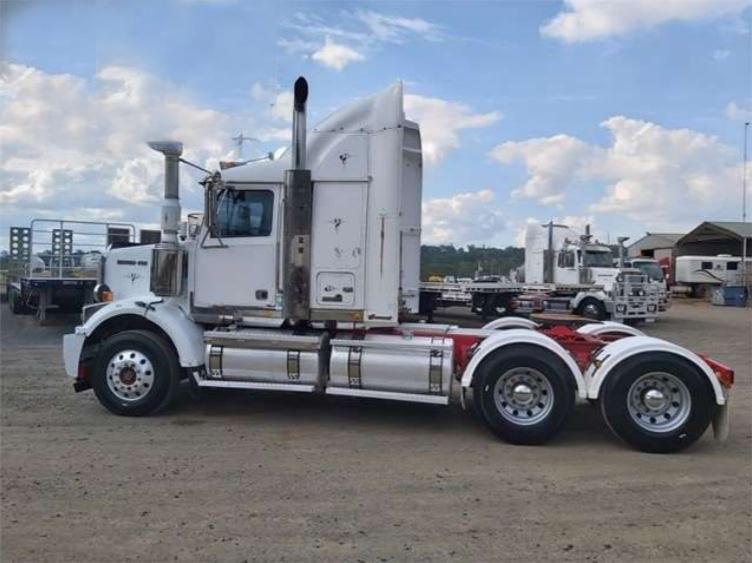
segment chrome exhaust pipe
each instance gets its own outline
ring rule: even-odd
[[[291,155],[291,168],[285,172],[284,200],[284,231],[283,294],[284,301],[283,312],[284,317],[294,324],[300,324],[311,319],[310,302],[310,280],[313,189],[310,170],[306,169],[306,103],[308,96],[308,84],[304,77],[299,77],[294,84],[294,98]]]
[[[304,170],[306,167],[306,104],[308,96],[308,83],[304,77],[299,77],[294,84],[294,99],[292,129],[292,141],[291,166],[293,170]]]
[[[165,159],[164,201],[162,209],[161,223],[162,233],[162,241],[168,243],[177,243],[177,236],[180,224],[181,212],[179,197],[179,164],[183,149],[183,145],[179,142],[166,141],[164,142],[149,142],[148,146],[154,150],[163,154]]]
[[[181,208],[179,198],[179,168],[183,147],[181,142],[149,142],[147,146],[163,154],[165,159],[165,174],[164,197],[161,214],[161,228],[162,232],[161,241],[153,248],[152,253],[150,272],[150,289],[156,296],[169,297],[182,295],[183,249],[178,243],[178,235],[181,217]]]

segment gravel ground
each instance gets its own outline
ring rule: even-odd
[[[749,561],[752,556],[752,375],[750,310],[712,307],[704,303],[679,302],[647,332],[709,354],[737,370],[729,441],[715,442],[710,432],[689,450],[676,455],[648,455],[627,448],[608,433],[595,408],[579,405],[567,430],[554,441],[542,447],[515,447],[498,441],[478,422],[458,409],[327,397],[308,397],[250,393],[221,393],[199,404],[183,393],[168,412],[153,418],[129,419],[110,415],[99,406],[91,392],[75,395],[63,371],[58,337],[69,329],[65,325],[37,327],[31,318],[14,318],[2,309],[1,369],[2,472],[0,558],[4,561],[144,561],[177,560],[231,561],[272,560],[402,561],[411,560],[678,560]]]

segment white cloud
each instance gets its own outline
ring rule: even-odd
[[[691,22],[696,21],[708,21],[726,16],[736,16],[750,5],[750,0],[632,0],[628,1],[586,0],[564,0],[565,9],[540,27],[540,31],[543,35],[569,43],[583,42],[623,35],[639,29],[648,29],[668,22],[677,21]]]
[[[346,45],[337,43],[327,36],[324,45],[312,53],[311,58],[315,61],[322,65],[339,71],[343,69],[350,63],[361,61],[365,59],[364,55],[352,48]]]
[[[158,209],[152,204],[161,198],[163,165],[160,156],[146,147],[145,141],[172,138],[182,141],[186,148],[185,157],[211,167],[211,157],[222,153],[230,138],[230,119],[227,115],[194,103],[176,87],[137,69],[121,66],[108,66],[100,69],[92,82],[70,74],[51,74],[25,65],[4,63],[0,68],[0,144],[0,201],[3,215],[24,223],[29,214],[41,215],[112,216],[112,209],[122,209],[125,216],[136,222],[158,219]],[[198,207],[201,201],[190,171],[183,169],[183,194]]]
[[[414,40],[441,41],[444,35],[440,26],[420,18],[409,18],[379,13],[378,11],[342,11],[336,23],[332,23],[332,18],[324,18],[312,13],[294,13],[285,26],[292,32],[279,39],[278,45],[289,53],[306,57],[328,68],[341,70],[351,63],[363,61],[371,54],[388,44],[403,44]]]
[[[439,40],[441,36],[441,28],[437,25],[420,18],[409,18],[387,15],[371,11],[356,12],[356,18],[366,24],[371,34],[381,41],[400,43],[412,34],[417,35],[429,40]]]
[[[534,199],[545,205],[558,204],[563,201],[565,191],[578,177],[583,169],[587,168],[588,161],[594,156],[592,147],[578,139],[564,134],[560,134],[546,138],[535,138],[520,142],[505,142],[492,149],[490,156],[502,164],[522,162],[528,173],[528,180],[522,185],[513,190],[512,195],[516,197]]]
[[[703,218],[718,218],[735,217],[738,205],[735,194],[741,178],[741,167],[737,151],[714,137],[689,129],[668,129],[654,123],[616,115],[600,124],[611,133],[611,141],[607,147],[587,144],[575,138],[564,135],[526,141],[505,143],[492,150],[492,156],[501,162],[524,161],[529,175],[528,181],[515,192],[543,203],[561,202],[568,190],[603,186],[602,196],[587,208],[590,212],[622,214],[642,223],[650,223],[653,229],[691,223]]]
[[[727,117],[732,120],[741,122],[752,121],[752,102],[742,103],[737,104],[734,100],[727,104],[725,112]]]
[[[458,193],[450,197],[429,199],[422,203],[422,242],[430,244],[443,244],[452,243],[458,245],[464,245],[487,241],[504,230],[505,224],[502,214],[498,211],[493,191],[489,189],[484,189],[479,191]]]
[[[405,112],[408,118],[416,121],[420,124],[423,147],[423,158],[427,164],[437,164],[449,150],[460,147],[459,133],[465,129],[479,128],[488,126],[500,120],[502,116],[500,112],[496,111],[484,113],[473,113],[469,107],[461,103],[435,98],[412,94],[407,94],[405,98]]]
[[[717,61],[724,61],[729,58],[730,54],[731,56],[731,51],[727,49],[716,49],[713,53],[713,58]]]
[[[278,84],[270,85],[260,82],[255,82],[252,86],[250,92],[253,100],[264,103],[268,105],[266,113],[268,117],[274,120],[280,120],[288,123],[292,121],[293,93],[288,89],[281,88]]]

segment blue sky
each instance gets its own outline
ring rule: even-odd
[[[287,129],[285,92],[296,76],[304,74],[311,85],[310,109],[314,121],[349,100],[378,90],[398,79],[405,81],[407,116],[420,120],[428,147],[424,183],[424,240],[435,242],[513,244],[527,221],[564,220],[578,226],[591,221],[602,238],[688,228],[705,219],[736,220],[740,217],[742,123],[751,117],[750,0],[700,0],[668,6],[645,0],[626,2],[340,2],[142,1],[61,1],[2,2],[2,24],[0,199],[3,229],[38,216],[80,215],[153,224],[158,217],[159,165],[141,146],[149,135],[181,135],[193,158],[209,164],[232,151],[231,136],[240,130],[263,139],[245,148],[250,155],[283,145]],[[194,184],[186,189],[186,207],[199,207],[199,190]]]

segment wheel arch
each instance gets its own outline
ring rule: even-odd
[[[640,354],[657,352],[672,354],[693,364],[705,375],[712,388],[717,405],[722,405],[726,404],[726,398],[720,383],[708,364],[692,351],[672,343],[657,338],[645,336],[636,336],[615,341],[602,348],[597,354],[585,374],[585,378],[589,382],[587,397],[591,399],[597,399],[604,382],[615,369],[625,361]]]
[[[591,335],[592,336],[599,336],[607,334],[618,334],[624,336],[644,336],[644,333],[640,330],[634,327],[621,323],[613,321],[601,321],[601,322],[585,324],[577,329],[578,333]]]
[[[526,344],[541,347],[557,355],[569,369],[579,397],[583,399],[587,397],[587,387],[584,376],[571,355],[559,344],[550,337],[538,332],[528,329],[514,328],[495,333],[483,340],[469,362],[462,374],[461,383],[463,390],[472,387],[474,376],[482,362],[493,353],[505,347],[520,344]]]
[[[161,335],[173,348],[182,367],[196,367],[204,364],[203,330],[186,316],[179,307],[168,302],[152,305],[153,311],[133,303],[118,303],[104,308],[91,317],[82,328],[86,336],[83,344],[84,348],[98,343],[113,334],[127,330],[147,330]]]
[[[493,320],[482,327],[485,330],[498,330],[521,329],[535,329],[539,327],[539,324],[529,319],[522,317],[504,317]]]

